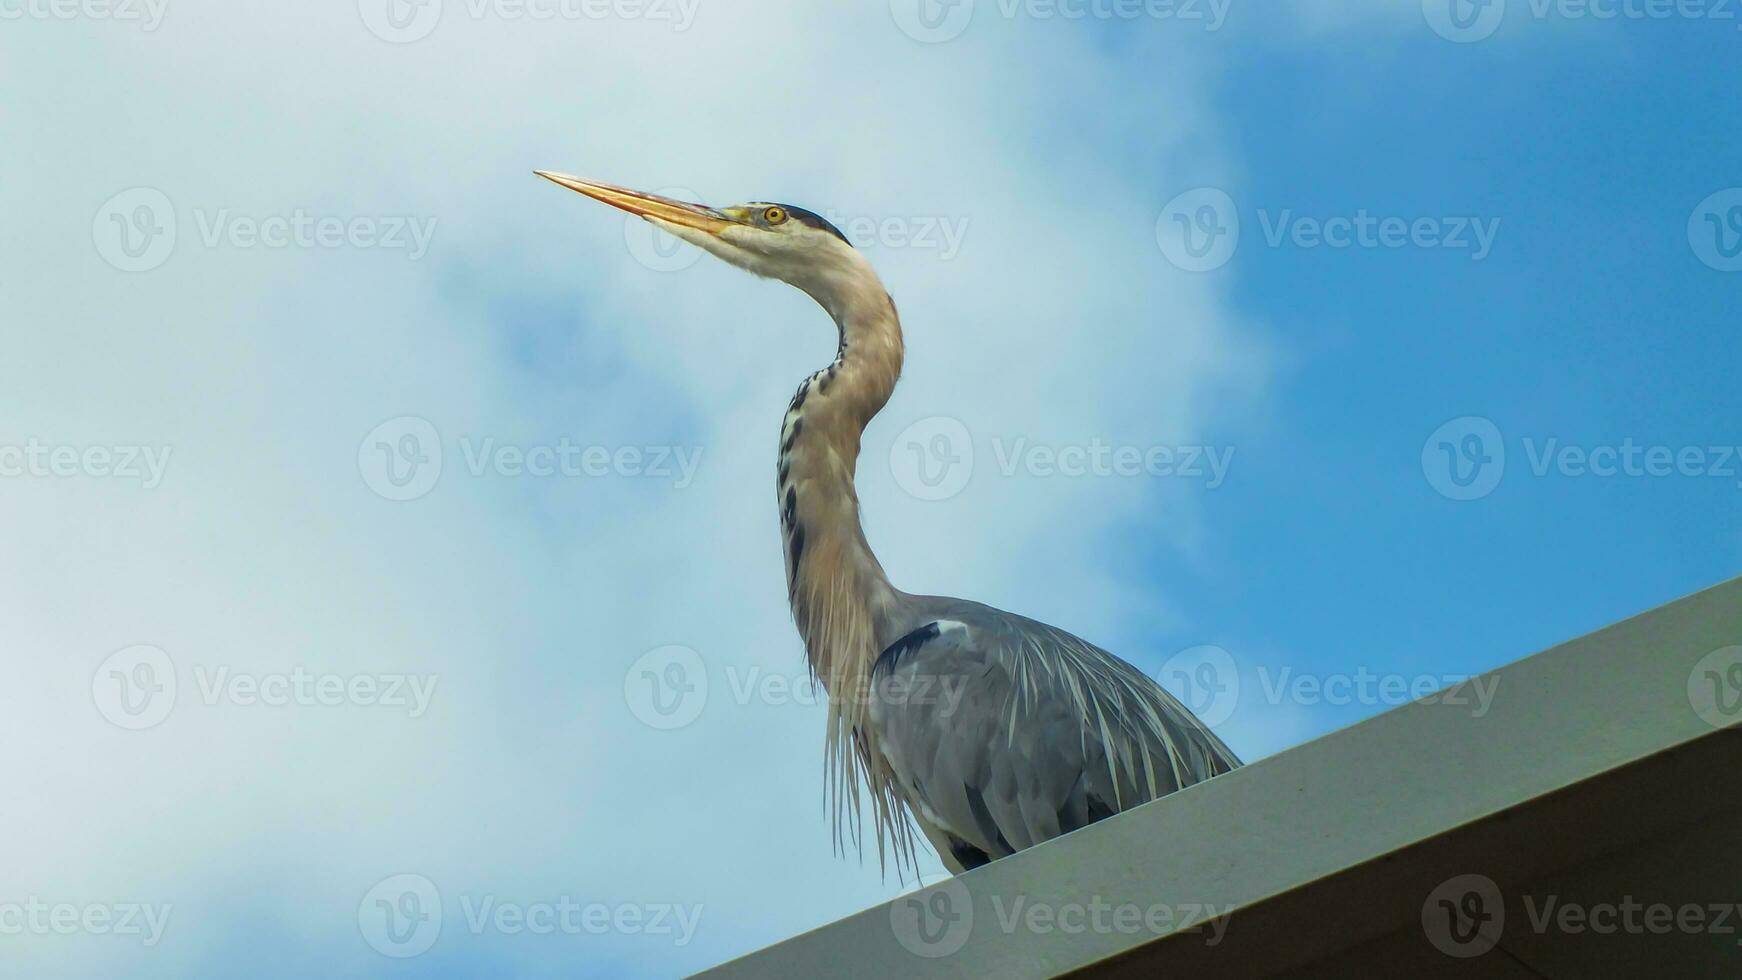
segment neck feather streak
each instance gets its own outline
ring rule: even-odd
[[[830,704],[827,758],[838,848],[846,834],[857,839],[858,791],[861,776],[874,799],[879,853],[887,841],[895,847],[898,861],[911,840],[890,772],[865,730],[869,706],[870,672],[898,596],[863,535],[854,480],[863,429],[889,399],[901,370],[903,343],[894,305],[880,287],[857,301],[827,304],[841,332],[836,361],[811,376],[798,389],[787,412],[781,434],[777,490],[784,540],[789,600],[813,676],[828,691]]]

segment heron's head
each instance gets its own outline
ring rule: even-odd
[[[790,205],[762,202],[719,208],[685,202],[555,173],[536,171],[539,176],[635,215],[733,265],[761,276],[778,279],[804,290],[833,313],[844,301],[878,282],[869,265],[832,223],[810,211]]]

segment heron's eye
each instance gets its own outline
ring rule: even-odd
[[[771,206],[766,208],[763,215],[767,224],[772,225],[778,225],[784,222],[787,216],[785,210],[777,206]]]

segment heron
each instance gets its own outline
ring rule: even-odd
[[[863,532],[855,476],[863,431],[891,398],[903,364],[903,336],[896,306],[871,265],[835,226],[811,210],[764,201],[716,208],[557,173],[535,170],[536,175],[640,218],[742,270],[792,285],[812,297],[835,323],[838,347],[834,361],[802,381],[785,412],[778,443],[776,490],[788,600],[812,676],[829,696],[825,764],[838,848],[844,835],[858,840],[860,807],[869,800],[880,858],[889,846],[898,867],[914,858],[914,823],[952,873],[957,875],[1234,769],[1241,762],[1222,740],[1153,678],[1107,651],[1057,628],[970,600],[905,593],[892,585]]]

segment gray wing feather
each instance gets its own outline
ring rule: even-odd
[[[1237,757],[1170,694],[1131,665],[1061,630],[977,604],[940,599],[935,618],[894,642],[874,664],[871,724],[901,788],[929,835],[935,829],[991,858],[999,858],[1239,766]]]

